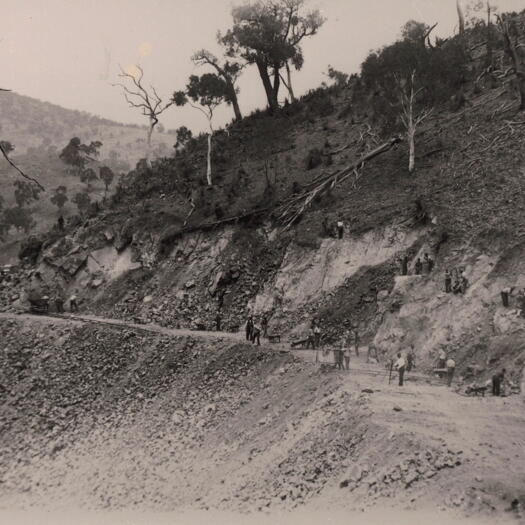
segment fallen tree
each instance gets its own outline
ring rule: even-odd
[[[278,222],[282,224],[285,230],[294,224],[311,205],[317,197],[322,195],[335,186],[342,183],[354,174],[354,184],[356,184],[362,174],[358,172],[369,161],[378,156],[388,151],[397,144],[401,142],[401,137],[394,137],[367,153],[350,165],[343,169],[332,173],[322,175],[308,184],[302,192],[280,205],[276,214]]]

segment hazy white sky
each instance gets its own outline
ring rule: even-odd
[[[183,88],[189,75],[197,70],[189,60],[193,52],[203,47],[219,54],[215,40],[216,32],[229,28],[231,7],[242,1],[222,0],[1,0],[2,14],[0,21],[0,86],[69,108],[83,110],[122,122],[146,123],[138,110],[129,108],[116,87],[110,85],[117,80],[118,64],[125,66],[140,63],[161,96],[169,97],[174,90]],[[317,35],[304,43],[305,64],[302,71],[294,75],[296,95],[320,85],[329,64],[346,72],[355,72],[369,50],[391,42],[398,36],[402,25],[410,19],[439,24],[435,34],[448,35],[454,31],[457,23],[455,0],[310,0],[309,6],[319,8],[328,20]],[[240,105],[245,114],[265,104],[264,92],[256,71],[252,68],[246,71],[240,82]],[[184,125],[196,130],[205,128],[204,116],[191,108],[172,108],[164,114],[160,122],[171,129]],[[502,10],[520,10],[525,8],[525,0],[500,0],[493,2]],[[216,113],[219,125],[232,118],[231,108],[223,107]]]

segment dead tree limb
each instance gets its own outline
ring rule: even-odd
[[[148,118],[149,124],[147,134],[147,144],[146,159],[149,163],[151,152],[151,139],[155,126],[158,124],[160,115],[173,104],[173,100],[164,104],[153,85],[149,91],[143,84],[144,71],[140,66],[136,65],[136,71],[129,73],[125,71],[120,67],[121,72],[118,76],[128,82],[130,87],[122,83],[115,83],[111,85],[121,88],[125,99],[130,107],[140,109],[143,115]]]
[[[394,137],[369,152],[347,167],[334,173],[330,173],[320,177],[305,187],[303,192],[293,197],[279,207],[277,213],[277,220],[284,225],[284,230],[286,230],[298,220],[302,215],[311,205],[317,197],[325,193],[335,186],[344,182],[354,174],[354,180],[353,182],[354,188],[361,175],[358,171],[368,162],[374,158],[388,151],[395,145],[402,141],[399,137]]]
[[[23,177],[37,185],[42,191],[45,191],[45,188],[41,185],[39,181],[33,178],[26,174],[14,163],[12,161],[8,156],[7,152],[6,152],[1,143],[0,144],[0,151],[2,155],[11,166]]]

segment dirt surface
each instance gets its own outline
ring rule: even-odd
[[[32,509],[47,509],[54,517],[58,508],[78,508],[78,523],[124,522],[132,511],[134,523],[187,519],[187,524],[211,518],[247,522],[314,523],[313,516],[340,522],[358,513],[382,524],[385,512],[408,524],[428,517],[441,522],[518,522],[524,499],[525,475],[523,398],[516,396],[504,398],[470,398],[461,396],[423,374],[412,374],[403,388],[398,387],[381,366],[366,363],[366,357],[352,358],[350,372],[339,372],[315,362],[314,352],[286,352],[272,345],[258,348],[242,344],[240,334],[199,333],[79,316],[74,319],[5,314],[0,317],[3,344],[0,413],[4,437],[0,457],[1,474],[0,507],[10,523],[31,523]],[[251,514],[247,521],[240,517],[239,512]]]

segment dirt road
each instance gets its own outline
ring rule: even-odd
[[[228,510],[285,507],[323,516],[329,508],[347,518],[356,510],[369,512],[392,506],[401,523],[417,522],[422,512],[443,512],[439,523],[452,522],[453,517],[507,521],[520,520],[520,507],[525,497],[525,421],[523,397],[477,398],[462,397],[444,385],[428,384],[422,375],[408,375],[405,387],[398,387],[395,379],[390,383],[383,367],[366,363],[365,356],[351,358],[351,372],[319,369],[313,352],[293,351],[304,363],[295,364],[290,354],[277,353],[258,368],[245,368],[246,350],[238,350],[239,366],[216,384],[202,383],[203,377],[218,378],[232,362],[226,348],[243,341],[243,333],[204,332],[173,329],[81,315],[58,317],[0,313],[0,321],[16,321],[42,334],[41,326],[74,327],[103,325],[157,335],[208,341],[210,346],[196,345],[208,357],[193,358],[195,347],[184,350],[191,357],[186,368],[166,384],[166,390],[156,389],[161,361],[155,356],[151,366],[153,398],[145,391],[144,401],[132,393],[135,384],[146,385],[146,378],[135,381],[136,365],[119,375],[110,388],[113,398],[104,404],[104,394],[98,402],[109,411],[104,426],[96,427],[79,412],[80,422],[62,435],[54,430],[44,452],[34,449],[35,460],[18,455],[1,487],[11,486],[7,502],[40,502],[96,508],[126,508],[171,510],[180,506]],[[20,418],[18,401],[35,391],[27,378],[28,389],[7,397],[4,407]],[[51,359],[46,348],[37,369],[40,377]],[[48,389],[55,389],[57,369],[47,379],[38,377]],[[124,411],[115,404],[122,396],[131,400]],[[285,345],[263,345],[263,350],[285,350]],[[31,415],[36,435],[38,440],[40,421]],[[144,357],[139,371],[146,371]]]

